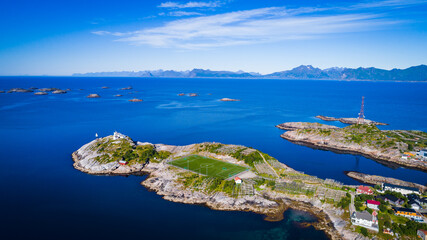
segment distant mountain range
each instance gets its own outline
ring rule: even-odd
[[[79,74],[72,74],[76,77],[144,77],[167,78],[262,78],[285,79],[313,79],[336,80],[373,80],[412,81],[427,81],[427,66],[423,65],[415,66],[404,69],[397,69],[387,70],[375,68],[364,68],[360,67],[355,69],[351,68],[337,68],[339,67],[323,69],[317,68],[310,65],[303,65],[289,70],[263,75],[256,73],[240,71],[236,72],[226,71],[215,71],[200,69],[194,69],[190,71],[157,70],[153,71],[141,71],[135,72],[131,71],[113,72],[99,72]]]

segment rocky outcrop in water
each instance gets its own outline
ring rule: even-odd
[[[135,98],[130,100],[128,101],[130,102],[141,102],[144,100]]]
[[[235,99],[227,98],[223,98],[219,100],[222,101],[229,102],[234,101],[240,101],[240,99]]]
[[[51,93],[56,94],[64,94],[68,92],[64,90],[63,90],[56,90]]]
[[[100,98],[100,95],[96,94],[90,94],[86,97],[89,98]]]
[[[39,91],[40,92],[35,92],[34,95],[48,95],[48,93],[47,92]]]
[[[325,121],[338,121],[347,124],[357,124],[358,122],[358,118],[338,118],[319,115],[318,115],[315,117]],[[367,119],[363,119],[362,124],[366,124],[381,125],[387,125],[389,124],[374,121]]]
[[[386,183],[401,186],[411,187],[419,189],[421,192],[425,192],[427,189],[427,187],[420,184],[405,181],[393,178],[380,176],[376,175],[371,175],[358,172],[350,171],[345,172],[345,174],[349,177],[359,181],[363,183],[375,185],[383,183]]]
[[[35,92],[31,89],[17,88],[16,88],[13,88],[9,90],[8,93],[24,93]]]
[[[337,129],[338,127],[330,125],[322,124],[318,123],[300,122],[288,122],[277,125],[276,127],[281,129],[284,130],[288,130],[307,129]]]

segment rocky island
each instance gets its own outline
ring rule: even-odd
[[[341,122],[345,124],[357,124],[358,122],[358,118],[338,118],[325,116],[321,115],[318,115],[315,117],[325,121],[337,121]],[[383,125],[387,125],[389,124],[374,121],[367,119],[363,119],[363,124]]]
[[[330,179],[325,180],[299,172],[289,167],[270,156],[255,149],[239,145],[230,145],[208,142],[183,146],[177,146],[134,141],[129,137],[116,132],[114,135],[96,139],[86,144],[72,154],[74,168],[89,174],[100,175],[148,175],[141,185],[155,192],[170,201],[191,204],[201,204],[215,210],[236,211],[248,211],[265,215],[268,221],[280,221],[283,217],[283,212],[289,207],[309,212],[317,217],[319,221],[312,224],[315,228],[323,230],[333,239],[355,239],[359,235],[350,229],[349,220],[344,217],[346,211],[337,205],[342,199],[351,196],[347,193],[352,186],[345,186]]]
[[[141,102],[144,100],[135,98],[134,99],[130,99],[129,102]]]
[[[90,94],[86,97],[89,98],[100,98],[100,95],[98,94]]]
[[[427,162],[417,157],[416,152],[426,147],[427,143],[427,133],[419,131],[387,130],[380,130],[373,124],[355,124],[342,128],[316,123],[305,123],[297,122],[295,123],[284,123],[277,126],[279,128],[289,130],[281,135],[281,137],[295,143],[311,147],[343,153],[359,154],[377,161],[388,164],[393,164],[427,171]]]
[[[235,99],[227,98],[223,98],[219,100],[222,101],[229,102],[236,101],[240,101],[240,99]]]

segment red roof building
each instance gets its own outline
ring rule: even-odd
[[[234,179],[236,184],[238,184],[242,183],[242,181],[239,177],[235,177]]]
[[[381,203],[379,201],[371,200],[367,200],[366,203],[368,208],[374,209],[378,210],[378,208]]]
[[[356,193],[359,194],[366,194],[371,195],[373,194],[373,190],[369,187],[367,186],[363,186],[361,185],[357,188]]]
[[[368,205],[369,204],[378,205],[378,207],[381,203],[379,201],[371,200],[367,200]]]

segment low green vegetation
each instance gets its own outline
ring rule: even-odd
[[[214,159],[205,157],[198,155],[190,155],[170,162],[169,164],[192,171],[198,173],[208,176],[217,178],[222,179],[226,179],[231,177],[239,173],[248,170],[245,167]]]
[[[131,141],[124,139],[116,140],[114,141],[110,139],[99,139],[96,143],[92,148],[92,150],[95,150],[102,155],[95,158],[95,160],[101,163],[107,163],[116,161],[123,160],[127,162],[131,165],[135,163],[144,163],[148,161],[159,162],[160,160],[168,158],[172,153],[165,151],[161,151],[157,152],[153,145],[149,144],[145,145],[134,145]]]
[[[331,129],[304,129],[296,130],[300,133],[305,134],[313,134],[321,136],[333,138],[333,139],[347,143],[354,143],[381,149],[385,150],[390,149],[397,149],[401,152],[408,151],[417,151],[427,147],[427,133],[421,131],[399,130],[380,130],[377,126],[369,124],[354,124],[343,128]]]
[[[425,132],[414,130],[385,130],[383,131],[388,137],[393,138],[400,142],[407,144],[409,152],[410,151],[415,151],[426,148],[427,146],[427,133]]]
[[[348,208],[351,202],[351,195],[348,193],[346,193],[346,196],[341,199],[337,204],[337,207],[342,207],[340,208],[346,209]]]
[[[183,172],[179,174],[180,176],[179,181],[187,188],[204,191],[208,193],[218,192],[222,192],[230,196],[235,196],[238,191],[238,187],[233,180],[226,180],[218,178],[207,176],[202,175],[190,172]]]
[[[260,153],[267,159],[275,159],[268,155],[269,154],[262,153],[258,151],[254,149],[241,146],[231,146],[218,143],[203,143],[205,144],[200,144],[199,149],[199,151],[205,151],[217,154],[226,154],[231,156],[235,158],[236,159],[244,161],[248,166],[254,167],[254,164],[259,162],[263,162],[263,158],[261,157]]]

